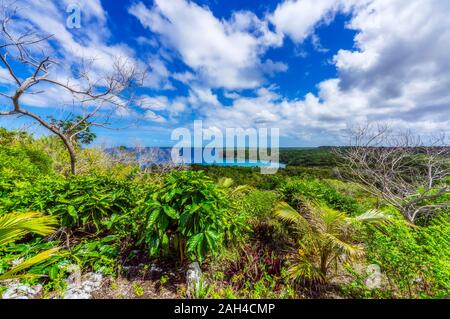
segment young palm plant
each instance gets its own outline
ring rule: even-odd
[[[0,215],[0,247],[20,239],[29,234],[35,234],[43,236],[47,236],[55,231],[56,220],[50,216],[46,216],[40,213],[32,212],[27,212],[25,213],[12,213]],[[32,258],[28,259],[13,267],[8,271],[0,276],[0,281],[27,277],[33,276],[28,274],[20,275],[21,272],[29,268],[46,260],[51,257],[56,255],[59,248],[53,248],[40,253]]]
[[[298,241],[298,247],[293,255],[291,266],[288,271],[290,277],[295,281],[302,280],[309,280],[315,282],[325,283],[332,277],[331,272],[332,269],[336,270],[341,262],[353,260],[363,255],[363,250],[362,246],[355,242],[354,238],[356,233],[358,222],[367,222],[376,223],[387,220],[387,216],[380,212],[376,211],[369,211],[356,217],[348,217],[345,213],[337,211],[326,206],[309,201],[303,200],[298,212],[288,204],[284,202],[279,203],[275,208],[274,213],[277,218],[293,226],[294,232]]]

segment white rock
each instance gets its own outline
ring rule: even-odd
[[[100,273],[88,273],[83,276],[83,280],[80,280],[80,283],[78,284],[75,282],[69,283],[68,287],[64,295],[63,299],[91,299],[91,293],[100,288],[103,281],[103,275]]]
[[[83,285],[83,290],[87,293],[89,293],[93,292],[94,288],[90,285],[85,285],[84,287]]]
[[[156,264],[151,264],[150,267],[150,271],[153,272],[162,272],[162,269],[156,266]]]
[[[186,278],[188,289],[188,291],[196,291],[200,283],[202,276],[202,272],[201,270],[198,262],[192,262],[188,267],[188,269],[186,273]]]
[[[42,285],[38,285],[34,287],[16,282],[11,282],[13,283],[10,283],[6,291],[3,293],[2,298],[5,299],[29,299],[33,298],[38,294],[39,294],[42,289]]]
[[[20,264],[24,261],[24,258],[20,258],[13,260],[11,263],[12,266],[16,266]]]

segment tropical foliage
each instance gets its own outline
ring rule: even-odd
[[[204,260],[208,253],[216,253],[228,241],[232,240],[236,235],[239,225],[234,219],[231,210],[231,206],[224,191],[209,178],[201,172],[189,171],[175,171],[165,177],[160,189],[153,193],[144,201],[143,210],[146,215],[143,238],[148,246],[151,255],[157,255],[161,253],[167,255],[171,248],[177,251],[181,263],[186,256],[190,259]]]
[[[132,280],[131,289],[134,297],[145,297],[145,281],[152,280],[161,289],[168,287],[180,297],[215,298],[304,298],[333,296],[361,298],[444,298],[450,296],[450,236],[450,222],[448,213],[432,216],[425,222],[411,225],[397,209],[366,191],[357,182],[349,182],[335,174],[333,158],[326,159],[329,149],[282,150],[284,158],[307,166],[289,166],[274,175],[261,175],[257,169],[233,167],[193,166],[168,170],[156,168],[141,170],[136,163],[120,161],[102,150],[80,147],[81,143],[90,142],[80,135],[78,151],[78,175],[70,175],[70,161],[60,141],[47,137],[37,139],[25,133],[0,129],[0,280],[19,279],[29,284],[44,284],[44,295],[63,291],[67,285],[67,278],[75,268],[82,272],[98,272],[111,277],[111,290],[115,279]],[[198,260],[204,273],[200,290],[191,292],[184,285],[186,264]],[[368,267],[379,267],[381,279],[376,287],[368,285]],[[447,195],[433,198],[433,204],[448,203]],[[154,269],[168,269],[163,273]]]
[[[49,216],[45,216],[39,213],[30,212],[28,213],[12,213],[0,215],[0,248],[8,244],[18,240],[29,234],[35,234],[43,236],[51,234],[55,229],[54,227],[56,223],[55,219]],[[3,280],[17,278],[23,278],[31,275],[18,275],[23,271],[33,266],[43,262],[56,254],[59,248],[53,248],[42,252],[12,267],[5,273],[0,275],[0,281]]]
[[[357,228],[356,222],[377,223],[388,221],[388,219],[383,213],[375,211],[369,211],[356,217],[352,218],[343,213],[323,205],[317,204],[304,200],[298,212],[285,202],[280,202],[274,210],[275,216],[285,222],[294,225],[294,233],[298,240],[296,252],[292,254],[292,264],[289,270],[289,274],[293,280],[309,280],[323,282],[327,282],[330,278],[330,270],[337,270],[340,263],[355,260],[363,255],[363,249],[360,243],[355,240]]]

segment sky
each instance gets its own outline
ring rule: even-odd
[[[368,123],[388,124],[399,129],[407,129],[420,134],[450,132],[450,1],[446,0],[144,0],[121,1],[91,0],[19,0],[21,8],[12,21],[14,31],[29,29],[37,33],[52,36],[44,48],[61,63],[50,72],[57,79],[73,77],[82,58],[94,57],[93,73],[100,76],[109,72],[115,58],[126,58],[149,72],[143,86],[137,92],[142,103],[131,105],[129,110],[117,112],[112,120],[114,130],[97,129],[97,145],[122,145],[169,146],[176,142],[169,139],[173,129],[181,127],[191,128],[194,120],[202,120],[204,127],[222,130],[226,128],[280,128],[280,146],[313,146],[346,144],[345,133],[350,128]],[[54,87],[44,85],[33,94],[24,95],[21,104],[43,116],[59,116],[76,111],[72,95]],[[40,135],[46,132],[24,118],[0,117],[0,125],[9,128],[25,127]],[[0,64],[0,93],[12,93],[15,87],[5,67]],[[80,9],[80,27],[72,28],[66,22],[72,15],[74,6]],[[19,64],[13,64],[22,78],[30,71]],[[8,100],[0,97],[0,111],[10,108]]]

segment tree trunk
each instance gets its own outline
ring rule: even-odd
[[[75,149],[72,144],[68,137],[65,136],[58,128],[51,124],[46,121],[36,114],[21,108],[19,102],[19,98],[23,92],[23,89],[18,91],[13,99],[14,111],[10,114],[21,114],[33,118],[43,126],[52,132],[60,138],[64,144],[68,152],[70,157],[71,169],[71,174],[76,175],[77,171],[76,166],[77,159]]]
[[[320,269],[324,279],[327,277],[328,267],[327,268],[328,262],[328,253],[327,251],[323,251],[321,255],[320,262]]]
[[[70,142],[66,138],[59,135],[58,135],[62,140],[69,154],[70,160],[71,169],[71,173],[72,175],[76,175],[77,173],[77,166],[76,168],[77,158],[76,153],[74,148]]]

